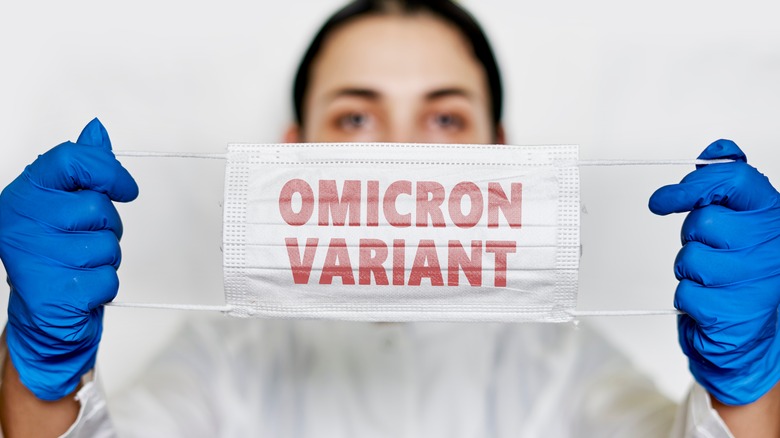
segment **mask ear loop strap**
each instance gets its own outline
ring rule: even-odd
[[[233,306],[227,305],[200,305],[178,304],[150,303],[139,303],[117,302],[108,302],[103,305],[113,307],[138,308],[170,310],[201,311],[228,313],[233,310]]]
[[[730,159],[724,159],[704,160],[700,159],[658,160],[623,160],[619,159],[611,160],[580,160],[568,163],[564,162],[558,164],[563,167],[572,166],[586,167],[601,166],[636,166],[659,165],[701,165],[727,163],[735,161]],[[114,151],[115,156],[120,157],[143,157],[166,158],[219,159],[227,159],[227,153],[172,152],[148,151]]]
[[[187,152],[173,152],[151,151],[114,151],[114,155],[118,157],[137,157],[170,158],[184,158],[207,159],[227,159],[227,153],[209,153]]]
[[[145,303],[109,302],[103,305],[113,307],[138,308],[168,310],[198,311],[217,312],[227,314],[233,310],[233,306],[227,305],[220,306],[216,305],[195,305],[179,304]],[[565,312],[574,318],[590,317],[653,316],[678,315],[685,314],[681,311],[676,309],[661,309],[657,310],[570,310]]]
[[[566,311],[569,315],[576,318],[585,317],[608,317],[631,316],[653,316],[676,315],[681,315],[686,313],[676,309],[660,309],[656,310],[581,310],[572,310]]]
[[[717,164],[734,162],[736,160],[728,159],[714,159],[710,160],[696,159],[662,160],[627,160],[616,159],[612,160],[579,160],[572,164],[581,167],[590,167],[599,166],[603,167],[616,166],[643,166],[652,165],[656,166],[661,165],[700,165]]]

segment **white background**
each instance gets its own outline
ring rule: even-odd
[[[315,28],[339,1],[305,0],[296,2],[143,0],[132,2],[79,1],[3,2],[0,11],[0,183],[4,187],[38,154],[63,141],[75,139],[82,126],[97,115],[107,127],[117,150],[222,152],[227,142],[277,142],[291,117],[290,94],[292,72]],[[722,137],[738,141],[754,164],[776,181],[780,176],[780,122],[780,27],[775,23],[780,9],[771,1],[678,1],[628,2],[615,0],[530,2],[464,0],[483,23],[498,52],[506,84],[506,123],[512,144],[577,143],[584,159],[693,159],[709,142]],[[126,229],[119,301],[222,304],[220,236],[221,220],[222,163],[185,160],[123,158],[141,186],[140,200],[120,207]],[[647,198],[657,186],[681,179],[687,167],[583,168],[582,263],[580,309],[670,309],[675,282],[671,272],[682,217],[656,218],[646,210]],[[108,392],[115,391],[157,351],[186,314],[179,312],[111,308],[106,311],[105,334],[99,360]],[[656,378],[662,390],[679,400],[690,380],[685,361],[677,347],[674,317],[641,317],[591,320]]]

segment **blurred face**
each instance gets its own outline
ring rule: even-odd
[[[321,142],[407,142],[430,143],[484,143],[503,142],[502,134],[495,136],[491,118],[488,87],[484,71],[472,53],[469,44],[455,27],[432,15],[420,14],[411,16],[367,16],[346,24],[330,34],[312,66],[311,79],[303,107],[304,127],[294,127],[288,132],[287,141]]]

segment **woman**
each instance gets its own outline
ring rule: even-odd
[[[448,324],[383,325],[311,321],[194,321],[111,408],[116,430],[126,436],[462,436],[665,436],[695,436],[698,430],[724,436],[728,433],[701,386],[695,388],[673,427],[675,407],[634,370],[624,357],[590,331],[552,325]],[[451,2],[356,1],[334,15],[315,38],[300,67],[294,90],[297,120],[286,132],[284,141],[503,143],[500,79],[492,52],[477,23]],[[24,315],[50,317],[30,299],[17,299],[16,312],[9,315],[9,344],[13,361],[5,360],[3,393],[3,425],[7,434],[31,435],[42,426],[55,434],[69,429],[69,436],[110,435],[113,431],[100,390],[89,379],[77,389],[78,380],[93,366],[102,316],[98,305],[82,316],[88,335],[75,344],[63,342],[65,351],[36,355],[35,344],[45,347],[53,335],[38,339]],[[55,154],[80,163],[88,174],[106,174],[110,184],[77,187],[103,193],[117,201],[131,200],[137,192],[131,178],[117,163],[87,162],[66,146]],[[103,127],[93,121],[81,135],[79,154],[99,154],[107,162],[109,141]],[[31,374],[47,382],[65,373],[64,385],[39,391],[55,402],[41,403],[18,381],[17,367],[22,379]],[[34,294],[11,266],[8,270],[15,296]],[[104,292],[89,302],[106,302],[116,293],[114,277],[100,280]],[[62,169],[64,161],[42,159],[28,171]],[[109,258],[99,266],[118,266],[118,257]],[[113,225],[107,238],[116,240],[121,232]],[[64,305],[53,317],[67,316],[68,307]],[[6,265],[20,263],[4,255]]]

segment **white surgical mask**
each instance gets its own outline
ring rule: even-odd
[[[579,252],[579,181],[577,146],[547,146],[354,144],[302,144],[230,145],[227,157],[223,235],[225,296],[232,315],[384,321],[567,321],[576,305]]]
[[[230,145],[227,154],[117,151],[116,156],[226,159],[223,234],[225,305],[214,305],[110,302],[112,306],[212,311],[242,317],[325,318],[366,321],[467,321],[566,322],[584,316],[678,315],[677,309],[649,310],[576,310],[580,245],[579,167],[713,164],[732,160],[578,160],[576,146],[435,145],[431,144],[351,144],[302,144]]]

